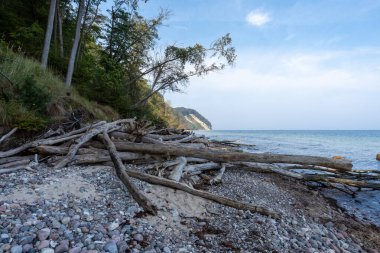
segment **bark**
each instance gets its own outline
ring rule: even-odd
[[[68,163],[72,161],[77,153],[80,147],[95,136],[96,136],[101,133],[105,130],[108,132],[110,129],[114,129],[116,125],[114,125],[107,124],[100,127],[92,129],[88,132],[75,141],[76,143],[71,146],[65,158],[61,160],[58,164],[54,166],[55,169],[59,169],[65,167]]]
[[[183,191],[196,196],[210,200],[217,203],[238,209],[247,210],[261,214],[266,216],[270,216],[274,218],[279,218],[280,215],[278,213],[263,207],[253,205],[241,202],[231,199],[203,191],[198,190],[191,188],[184,184],[163,178],[158,177],[135,171],[131,171],[127,171],[129,176],[152,184],[160,185],[171,188]]]
[[[78,46],[81,34],[81,29],[82,21],[84,13],[85,6],[85,0],[80,0],[77,18],[75,35],[73,45],[71,51],[68,67],[66,78],[66,82],[65,82],[67,87],[71,86],[74,69],[75,61],[78,49]]]
[[[340,171],[349,171],[352,169],[352,165],[351,161],[343,159],[335,160],[329,158],[314,156],[292,155],[261,153],[247,153],[232,151],[213,150],[204,148],[202,149],[195,149],[177,145],[159,144],[122,143],[117,144],[117,150],[143,153],[156,154],[160,154],[178,156],[188,156],[207,159],[211,161],[220,162],[239,162],[243,161],[247,162],[270,163],[284,163],[289,164],[312,165],[327,167],[336,169]]]
[[[12,156],[28,149],[31,148],[41,145],[52,145],[67,141],[81,136],[81,134],[76,134],[78,135],[72,135],[64,137],[57,138],[51,139],[47,139],[32,141],[34,142],[27,143],[14,149],[8,150],[9,151],[0,152],[0,158],[3,158]]]
[[[58,33],[59,43],[59,48],[60,56],[63,60],[64,55],[63,38],[62,18],[62,15],[60,11],[60,7],[59,5],[60,1],[58,1],[56,10],[57,14],[56,16],[57,16]]]
[[[182,176],[183,172],[184,169],[187,163],[187,162],[186,158],[182,157],[178,157],[177,160],[178,160],[178,164],[176,165],[172,171],[169,176],[169,179],[179,182]]]
[[[0,165],[12,162],[22,160],[26,160],[27,158],[30,162],[34,157],[34,155],[29,155],[31,156],[16,156],[4,158],[0,158]]]
[[[126,172],[126,169],[120,158],[117,153],[116,148],[111,140],[108,135],[108,134],[105,128],[102,136],[104,143],[107,147],[110,156],[113,162],[115,167],[116,173],[119,178],[127,188],[131,195],[142,208],[147,212],[156,216],[157,212],[157,208],[152,204],[148,198],[144,195],[135,187],[130,178]]]
[[[51,0],[48,18],[46,33],[45,34],[44,45],[42,53],[42,60],[41,58],[42,67],[45,68],[47,67],[48,58],[49,54],[50,45],[53,29],[55,12],[56,8],[56,0]]]
[[[214,178],[210,180],[210,184],[212,185],[216,184],[221,183],[222,179],[223,176],[226,169],[226,164],[222,164],[222,168],[220,169],[218,173]]]

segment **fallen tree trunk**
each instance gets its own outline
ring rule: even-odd
[[[14,128],[9,132],[1,137],[0,140],[0,144],[3,142],[16,132],[18,128],[16,128],[18,127]]]
[[[128,170],[127,172],[129,176],[152,184],[160,185],[171,188],[181,190],[190,194],[210,200],[217,203],[238,209],[243,210],[247,210],[261,214],[266,216],[270,216],[274,218],[278,218],[281,216],[277,213],[264,207],[257,206],[241,202],[235,200],[220,196],[207,192],[191,188],[184,184],[163,178],[158,177],[143,173]]]
[[[60,161],[55,167],[53,168],[58,169],[62,168],[72,161],[77,152],[80,147],[95,136],[96,136],[106,130],[106,132],[110,132],[118,129],[122,127],[117,125],[124,123],[130,123],[135,121],[132,119],[124,119],[120,120],[105,124],[98,127],[93,128],[85,134],[80,137],[80,138],[76,140],[76,144],[72,145],[70,149],[65,158]]]
[[[116,173],[119,178],[127,188],[131,195],[142,208],[147,212],[156,216],[157,212],[157,208],[152,204],[148,198],[144,195],[134,186],[127,173],[126,174],[126,169],[119,156],[113,143],[109,137],[106,129],[104,129],[103,134],[101,138],[104,140],[104,143],[107,147],[110,156],[114,164],[115,169]]]
[[[380,183],[360,181],[344,178],[338,178],[334,175],[326,174],[303,174],[291,171],[286,167],[280,167],[273,165],[262,165],[251,163],[241,163],[241,165],[245,165],[251,170],[256,172],[260,172],[275,173],[300,180],[304,181],[315,182],[322,182],[333,183],[355,187],[364,188],[368,188],[380,190]],[[289,166],[290,169],[294,169],[294,166]]]
[[[258,153],[247,153],[232,151],[213,150],[204,148],[202,149],[196,149],[183,146],[163,144],[152,144],[130,143],[120,142],[116,146],[119,151],[127,151],[143,153],[182,156],[189,156],[198,158],[202,158],[217,162],[239,162],[243,161],[247,162],[270,163],[284,163],[289,164],[312,165],[327,167],[336,169],[342,171],[350,171],[352,168],[352,162],[344,159],[336,160],[328,158],[315,156],[293,155],[274,154],[264,153],[256,154]]]
[[[168,178],[177,182],[179,182],[182,176],[183,172],[184,169],[187,163],[187,162],[186,158],[182,157],[178,157],[178,163],[174,168],[170,174]]]

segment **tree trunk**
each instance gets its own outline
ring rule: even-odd
[[[59,1],[58,1],[56,10],[57,14],[57,22],[58,28],[59,46],[59,50],[61,59],[63,59],[64,55],[63,38],[62,20],[62,16],[60,10]]]
[[[115,146],[111,140],[108,135],[107,130],[103,130],[103,136],[102,136],[104,143],[107,147],[110,156],[114,164],[115,169],[116,173],[119,178],[127,188],[129,192],[139,205],[147,212],[156,216],[157,212],[157,207],[152,204],[150,200],[137,189],[126,172],[126,169],[116,150]]]
[[[49,53],[51,38],[53,30],[54,20],[55,13],[56,7],[56,0],[51,0],[49,14],[48,18],[47,27],[45,35],[44,45],[42,53],[42,60],[41,58],[42,67],[46,69],[47,65]]]
[[[76,29],[75,36],[70,56],[67,73],[66,78],[66,82],[65,82],[67,87],[71,86],[74,69],[75,61],[77,53],[80,38],[81,34],[81,29],[82,21],[84,13],[85,5],[85,0],[81,0],[79,6],[78,14],[77,16]]]
[[[206,159],[217,162],[247,162],[270,163],[301,164],[299,165],[313,165],[333,168],[342,171],[350,171],[353,165],[352,165],[351,161],[345,159],[335,160],[328,158],[315,156],[293,155],[262,153],[247,153],[232,151],[226,151],[207,149],[206,148],[200,149],[189,148],[177,145],[159,144],[122,143],[118,143],[117,147],[119,151],[127,151],[144,153],[155,154],[161,154],[179,156],[187,156]]]

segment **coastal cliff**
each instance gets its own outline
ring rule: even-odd
[[[187,129],[192,130],[210,130],[212,129],[212,125],[209,120],[208,120],[198,112],[196,110],[182,107],[176,107],[178,108],[174,108],[178,113],[184,117],[186,121],[183,123],[185,124]]]

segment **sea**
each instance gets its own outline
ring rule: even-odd
[[[215,130],[211,131],[195,131],[199,135],[203,135],[211,139],[236,141],[243,144],[256,145],[252,147],[244,147],[245,152],[260,153],[268,152],[280,154],[291,154],[321,156],[327,157],[342,156],[352,160],[355,170],[362,170],[371,169],[380,170],[380,161],[376,161],[376,156],[380,151],[380,130]],[[373,224],[380,227],[380,190],[371,191],[365,190],[358,192],[354,198],[349,195],[336,190],[322,190],[325,196],[335,200],[338,205],[352,215],[365,222]]]

